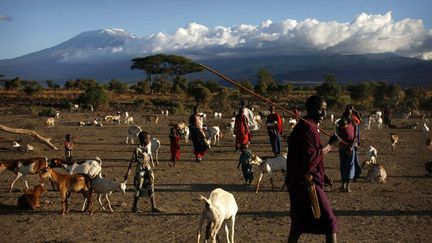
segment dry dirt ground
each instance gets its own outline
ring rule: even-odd
[[[0,174],[0,227],[2,231],[0,242],[195,242],[203,202],[199,200],[200,195],[208,196],[211,190],[220,187],[234,194],[239,208],[235,229],[235,241],[240,242],[286,242],[290,224],[288,195],[286,191],[271,191],[268,177],[264,177],[261,191],[256,195],[253,187],[244,186],[241,170],[236,169],[239,154],[234,152],[233,138],[229,136],[227,129],[223,129],[224,137],[219,145],[212,148],[201,163],[194,162],[190,144],[181,143],[182,157],[176,168],[170,168],[167,163],[169,158],[168,121],[173,120],[187,120],[187,116],[160,117],[160,124],[144,123],[144,114],[132,114],[139,125],[161,141],[160,164],[154,170],[156,178],[156,198],[158,206],[163,209],[163,214],[151,214],[148,198],[141,198],[139,205],[143,212],[139,214],[131,213],[133,193],[130,177],[126,194],[114,193],[110,197],[115,213],[105,212],[94,202],[94,214],[90,215],[79,212],[83,201],[81,195],[73,194],[69,200],[71,211],[65,216],[61,216],[59,193],[51,189],[45,194],[41,208],[35,211],[23,211],[16,208],[17,199],[25,186],[23,180],[18,181],[13,192],[9,193],[7,189],[14,176],[9,170]],[[352,193],[339,193],[340,176],[338,170],[339,161],[337,151],[332,151],[326,158],[326,171],[335,181],[334,189],[327,193],[338,220],[340,229],[338,236],[339,242],[430,242],[432,238],[432,178],[425,177],[424,162],[431,159],[431,151],[425,150],[425,141],[430,134],[419,130],[397,129],[373,129],[369,131],[363,131],[360,152],[360,160],[366,159],[366,151],[370,144],[378,149],[378,162],[384,165],[388,174],[387,184],[371,184],[362,179],[352,185]],[[75,126],[77,120],[91,120],[108,114],[76,112],[67,114],[63,113],[55,128],[47,128],[44,124],[45,119],[29,115],[2,115],[2,124],[13,127],[30,128],[50,137],[60,150],[55,151],[29,137],[7,133],[0,131],[0,160],[36,156],[63,157],[63,142],[65,133],[71,133],[76,143],[75,157],[91,159],[98,155],[103,161],[103,174],[108,178],[122,179],[135,145],[126,145],[124,141],[127,133],[127,125],[106,125],[101,128]],[[251,150],[261,156],[272,155],[266,131],[260,130],[254,134]],[[7,150],[15,139],[24,144],[29,143],[35,147],[35,151],[22,153]],[[401,137],[395,152],[391,152],[389,135],[392,130]],[[303,235],[299,242],[323,242],[325,237],[318,235]],[[230,122],[228,117],[221,121],[209,118],[206,124],[224,127]],[[38,183],[38,176],[28,176],[30,187]],[[279,187],[283,182],[283,175],[277,174],[275,184]],[[329,131],[333,130],[332,124],[328,121],[321,126]],[[225,233],[220,229],[221,240],[225,238]],[[401,120],[396,119],[396,124],[402,124]],[[259,175],[256,167],[255,176]]]

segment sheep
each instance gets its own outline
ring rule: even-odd
[[[379,164],[372,164],[370,160],[367,160],[363,162],[362,168],[366,167],[367,165],[369,168],[369,169],[367,173],[366,178],[369,182],[373,183],[373,182],[377,181],[381,183],[385,183],[387,175],[383,165]]]
[[[270,158],[264,158],[264,160],[257,156],[258,155],[253,154],[251,160],[251,164],[254,164],[259,166],[261,172],[258,180],[256,189],[256,193],[258,193],[260,183],[264,173],[268,173],[270,177],[270,181],[272,189],[273,191],[274,189],[274,182],[273,184],[274,177],[273,172],[280,171],[284,172],[285,174],[287,167],[286,162],[287,156],[285,155],[280,155],[276,157]],[[285,186],[284,184],[282,188]]]
[[[206,220],[206,226],[205,241],[210,240],[215,243],[216,241],[217,234],[224,221],[230,219],[231,221],[231,234],[229,234],[227,223],[225,223],[225,229],[227,240],[227,242],[231,242],[234,243],[234,237],[235,217],[238,211],[238,207],[234,197],[232,194],[220,188],[215,188],[211,193],[208,199],[201,195],[200,199],[205,201],[200,220],[199,225],[197,237],[197,242],[200,242],[202,225]]]
[[[35,209],[40,207],[40,201],[42,193],[46,192],[46,190],[43,183],[35,186],[33,190],[25,190],[23,195],[18,199],[18,206],[24,209],[28,209],[35,210]]]
[[[131,123],[133,125],[134,124],[134,120],[132,116],[128,116],[130,117],[125,118],[124,124],[130,125]]]
[[[27,189],[29,188],[28,183],[25,177],[29,174],[34,174],[39,173],[40,169],[47,167],[48,167],[48,159],[45,157],[35,157],[33,158],[24,159],[20,159],[5,161],[0,161],[0,172],[1,172],[7,169],[15,173],[16,174],[16,178],[11,183],[9,192],[12,192],[15,182],[21,177],[23,177]],[[42,178],[41,180],[40,178],[41,182],[42,184]]]
[[[93,192],[98,193],[98,201],[103,210],[105,210],[105,208],[102,203],[101,199],[104,194],[106,200],[108,204],[108,206],[111,212],[114,212],[111,206],[111,204],[108,196],[113,192],[120,191],[124,194],[125,194],[126,188],[126,184],[125,182],[121,183],[111,180],[104,178],[103,179],[100,175],[96,177],[91,181],[91,187],[93,191]],[[84,211],[86,205],[87,199],[85,199],[83,203],[82,211]]]
[[[214,147],[216,144],[219,145],[219,141],[222,136],[219,126],[212,126],[214,127],[210,127],[205,130],[206,134],[208,138],[207,144],[209,144],[210,146],[212,139]]]
[[[49,127],[55,127],[55,118],[50,117],[50,119],[49,117],[46,121],[46,125]]]
[[[60,167],[66,170],[70,175],[73,174],[84,174],[88,175],[91,179],[95,178],[97,175],[101,174],[102,169],[101,164],[102,166],[102,160],[98,157],[96,157],[95,160],[87,160],[79,162],[74,162],[70,164],[68,164],[65,160],[57,158],[53,158],[50,162],[49,167],[53,168],[56,167]]]
[[[88,202],[87,206],[84,211],[88,211],[92,214],[92,202],[91,198],[92,196],[91,183],[91,179],[88,175],[84,174],[73,174],[71,175],[58,173],[53,169],[48,167],[41,170],[41,178],[50,178],[51,181],[56,184],[60,193],[62,207],[61,214],[64,215],[69,211],[67,199],[70,195],[70,192],[81,192],[84,197]]]
[[[143,131],[142,130],[139,126],[129,126],[128,129],[128,134],[126,138],[126,143],[127,145],[130,140],[131,144],[134,144],[134,139],[136,138],[137,140],[139,132]]]
[[[396,133],[391,133],[390,136],[391,143],[392,147],[392,151],[394,151],[399,138],[398,135],[394,134]]]
[[[369,151],[368,149],[367,156],[368,156],[371,163],[372,164],[376,164],[377,152],[376,148],[375,148],[372,146],[370,146]]]

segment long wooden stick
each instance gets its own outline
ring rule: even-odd
[[[58,150],[58,148],[54,145],[51,143],[49,138],[46,138],[40,135],[36,132],[32,130],[23,129],[17,128],[13,128],[2,125],[0,125],[0,130],[2,130],[10,133],[21,134],[26,134],[31,136],[37,139],[41,142],[47,145],[55,150]]]
[[[264,97],[248,89],[242,85],[235,81],[214,70],[211,68],[203,64],[198,64],[202,67],[218,76],[232,84],[238,87],[252,95],[280,109],[305,122],[317,128],[318,129],[324,134],[330,137],[333,135],[320,128],[316,125],[316,124],[305,119],[297,115],[291,111],[273,102],[267,98]]]

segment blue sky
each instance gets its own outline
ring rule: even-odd
[[[212,29],[217,26],[231,27],[243,24],[256,26],[269,19],[275,24],[288,19],[301,22],[308,18],[316,19],[320,22],[328,22],[335,21],[339,23],[353,22],[362,12],[368,15],[384,15],[390,11],[392,20],[397,22],[406,19],[421,20],[424,26],[423,32],[431,33],[432,25],[432,1],[428,0],[312,0],[292,1],[288,0],[272,1],[264,1],[248,0],[244,1],[226,0],[201,1],[197,0],[158,0],[154,1],[140,0],[111,1],[83,0],[66,1],[60,0],[0,0],[0,59],[11,58],[54,46],[73,37],[82,32],[110,27],[121,28],[140,37],[160,32],[171,34],[191,23],[196,23]]]

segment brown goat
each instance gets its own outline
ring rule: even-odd
[[[30,209],[35,210],[35,209],[40,207],[40,201],[42,193],[46,192],[45,188],[43,184],[39,184],[41,185],[36,185],[33,190],[25,190],[23,195],[18,199],[18,206],[25,209]]]
[[[26,188],[29,189],[29,187],[26,179],[26,175],[40,173],[39,171],[44,168],[48,167],[47,157],[33,157],[35,158],[21,159],[12,160],[4,161],[0,161],[0,172],[4,171],[5,170],[9,170],[15,173],[16,174],[16,178],[11,183],[9,192],[11,192],[16,181],[22,176],[25,182]],[[41,183],[43,182],[41,177]]]
[[[57,184],[60,195],[62,206],[61,214],[64,215],[69,211],[67,200],[71,192],[81,192],[83,196],[87,201],[88,203],[84,211],[88,210],[91,215],[92,211],[92,203],[91,196],[92,198],[91,180],[89,176],[84,174],[74,174],[70,175],[66,174],[61,174],[50,168],[45,168],[41,170],[41,178],[50,178],[53,183]]]

